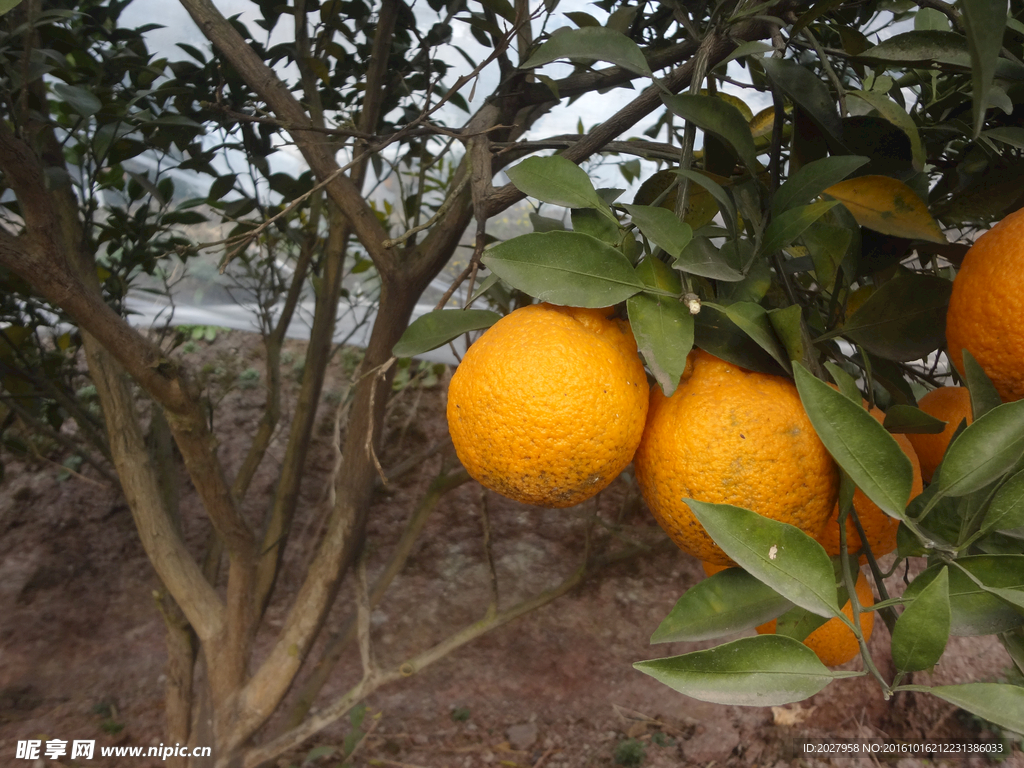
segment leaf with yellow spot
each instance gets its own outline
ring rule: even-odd
[[[929,212],[926,204],[912,189],[902,182],[886,176],[872,175],[845,180],[826,189],[824,193],[842,202],[860,225],[888,235],[943,244],[947,241],[937,223]]]
[[[773,129],[775,117],[775,112],[774,107],[767,107],[756,114],[750,121],[750,128],[752,136],[756,138],[769,135]]]

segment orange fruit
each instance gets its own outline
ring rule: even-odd
[[[1014,401],[1024,397],[1024,208],[1009,215],[978,239],[966,255],[954,281],[946,322],[946,337],[950,360],[963,376],[963,349],[968,349],[991,380],[1004,401]]]
[[[833,617],[809,634],[802,642],[814,652],[825,666],[835,666],[847,663],[857,656],[860,650],[858,641],[850,628],[837,617]],[[874,596],[868,581],[863,572],[859,572],[855,587],[858,602],[863,609],[874,605]],[[874,624],[874,611],[863,611],[859,616],[861,631],[866,641],[870,639]],[[755,628],[758,634],[775,634],[777,621],[773,620]],[[842,609],[843,614],[852,621],[853,617],[852,603],[848,600]]]
[[[643,498],[660,525],[680,548],[704,561],[720,565],[732,563],[722,550],[715,544],[682,499],[687,498],[744,507],[769,518],[793,524],[814,537],[824,525],[837,499],[838,470],[807,417],[794,384],[786,378],[745,370],[702,351],[695,351],[675,393],[666,398],[658,385],[652,388],[647,424],[633,464]]]
[[[456,452],[467,472],[487,488],[524,503],[553,507],[569,507],[590,498],[609,485],[630,462],[641,438],[648,407],[646,375],[628,324],[613,317],[611,309],[584,309],[540,304],[520,308],[495,323],[470,347],[454,374],[448,391],[447,420]]]
[[[899,521],[889,516],[876,505],[858,488],[854,491],[853,506],[868,539],[868,545],[876,558],[896,550]],[[826,525],[816,538],[830,556],[838,555],[840,551],[839,506],[837,502]],[[911,462],[913,472],[912,499],[923,491],[921,466],[911,442],[905,434],[893,434],[894,438]],[[853,520],[848,516],[846,523],[847,551],[852,553],[861,549],[862,541]],[[878,408],[872,408],[868,411],[881,424],[885,414]],[[861,563],[867,562],[866,555],[861,555]]]
[[[706,576],[710,577],[724,570],[728,569],[732,565],[713,564],[702,560],[701,564]]]
[[[966,419],[968,425],[973,422],[972,406],[968,389],[964,387],[947,386],[931,390],[919,400],[918,407],[926,413],[946,422],[946,426],[942,432],[937,434],[910,434],[908,437],[916,452],[920,461],[921,473],[926,482],[931,482],[936,469],[941,462],[955,431],[962,420]]]

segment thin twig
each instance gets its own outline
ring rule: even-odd
[[[371,608],[366,573],[367,547],[363,547],[357,565],[356,601],[357,605],[357,636],[363,670],[364,678],[370,679],[378,672],[373,656],[370,634],[370,620]]]
[[[491,592],[491,601],[486,614],[493,616],[497,612],[499,601],[499,588],[492,547],[492,535],[487,502],[487,489],[480,485],[480,509],[484,548],[489,576]]]
[[[466,173],[449,195],[442,203],[434,215],[427,221],[420,225],[414,227],[398,237],[383,241],[383,247],[388,248],[403,244],[414,235],[429,228],[445,215],[468,184],[470,179],[470,174]]]

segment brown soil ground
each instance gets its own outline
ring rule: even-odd
[[[596,500],[571,511],[521,506],[467,482],[442,498],[406,565],[371,618],[373,648],[382,666],[396,664],[485,615],[492,590],[482,534],[483,509],[490,523],[500,605],[503,609],[558,584],[581,564],[589,529],[592,552],[618,552],[638,542],[652,545],[639,555],[606,567],[557,600],[464,646],[419,674],[380,690],[367,701],[363,738],[351,766],[574,768],[589,766],[763,766],[897,763],[902,768],[946,763],[911,757],[860,760],[793,756],[789,749],[799,738],[980,742],[1006,738],[934,698],[906,694],[886,703],[870,675],[839,680],[803,704],[778,709],[717,706],[686,698],[633,669],[632,662],[699,649],[698,643],[651,647],[649,637],[682,592],[704,576],[698,562],[665,543],[626,475]],[[28,464],[5,457],[7,477],[0,489],[0,766],[31,765],[15,758],[18,739],[96,739],[98,745],[148,746],[162,743],[164,625],[153,595],[160,585],[141,548],[122,494],[89,469],[59,481],[59,467],[41,460]],[[282,621],[287,596],[296,589],[324,515],[322,483],[333,463],[332,415],[345,381],[345,356],[333,366],[290,553],[264,632],[268,642]],[[435,386],[406,387],[393,405],[382,463],[389,468],[446,438],[443,404],[447,372]],[[377,493],[371,514],[369,579],[381,572],[413,509],[445,460],[439,451]],[[211,384],[222,455],[230,472],[238,466],[261,411],[262,388]],[[955,638],[935,673],[916,676],[921,684],[999,679],[1011,661],[992,638]],[[232,331],[184,356],[227,382],[249,367],[262,373],[258,338]],[[255,523],[263,515],[283,449],[283,428],[249,494],[248,511]],[[359,679],[359,653],[352,647],[316,703],[321,708]],[[183,478],[182,507],[188,543],[201,553],[208,529]],[[312,747],[342,744],[349,730],[347,718],[277,762],[281,767],[302,765]],[[98,754],[78,766],[150,768],[161,761],[144,758],[102,759]],[[891,675],[885,627],[880,622],[871,645],[885,675]],[[343,588],[328,629],[345,624],[353,595],[351,583]],[[1010,740],[1005,765],[1024,766],[1020,748]],[[340,766],[337,754],[312,759],[309,765]],[[302,345],[293,343],[285,360],[301,360]],[[960,766],[989,764],[978,757],[948,762]],[[36,762],[34,766],[73,764],[67,759]],[[298,374],[289,370],[286,404]],[[642,762],[629,761],[630,748],[643,751]]]

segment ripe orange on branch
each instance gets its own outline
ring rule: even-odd
[[[965,387],[946,386],[934,389],[922,397],[918,403],[919,409],[947,423],[941,434],[913,434],[908,436],[920,460],[921,472],[925,481],[931,481],[959,424],[965,419],[969,426],[973,420],[973,414],[969,390]]]
[[[890,517],[876,505],[858,488],[854,491],[853,506],[867,538],[869,547],[876,558],[896,550],[899,520]],[[837,503],[823,530],[816,538],[830,556],[838,555],[840,551],[839,507]],[[894,438],[911,462],[913,473],[911,499],[920,494],[923,488],[921,463],[908,436],[894,433]],[[862,547],[862,540],[851,516],[846,519],[847,552],[856,552]],[[879,408],[872,408],[868,411],[881,424],[885,415]],[[861,556],[861,563],[866,562],[866,556]]]
[[[794,384],[785,378],[746,370],[698,349],[693,354],[678,388],[671,397],[665,397],[659,386],[652,387],[647,426],[633,462],[637,480],[646,503],[661,526],[681,549],[713,565],[732,564],[727,555],[714,543],[682,498],[744,507],[769,518],[794,525],[814,537],[824,525],[837,499],[838,475],[836,465],[815,432],[805,412]]]
[[[833,617],[809,634],[802,642],[814,652],[825,666],[835,666],[847,663],[859,654],[859,644],[852,630],[839,617]],[[855,587],[858,603],[863,608],[874,606],[874,596],[869,583],[863,572],[859,572]],[[859,616],[861,630],[866,642],[872,636],[874,622],[874,611],[863,611]],[[757,634],[776,634],[777,619],[756,627]],[[843,614],[852,621],[853,617],[852,603],[848,600],[842,609]]]
[[[1004,401],[1014,401],[1024,397],[1024,208],[1009,215],[980,237],[966,255],[954,281],[947,317],[946,334],[948,350],[952,363],[964,375],[963,350],[967,349],[989,377]]]
[[[630,462],[641,438],[648,409],[647,378],[628,324],[615,318],[611,309],[584,309],[541,304],[520,308],[495,323],[470,347],[450,382],[447,407],[449,429],[457,454],[468,473],[486,487],[520,502],[552,507],[569,507],[584,501],[609,485]]]

